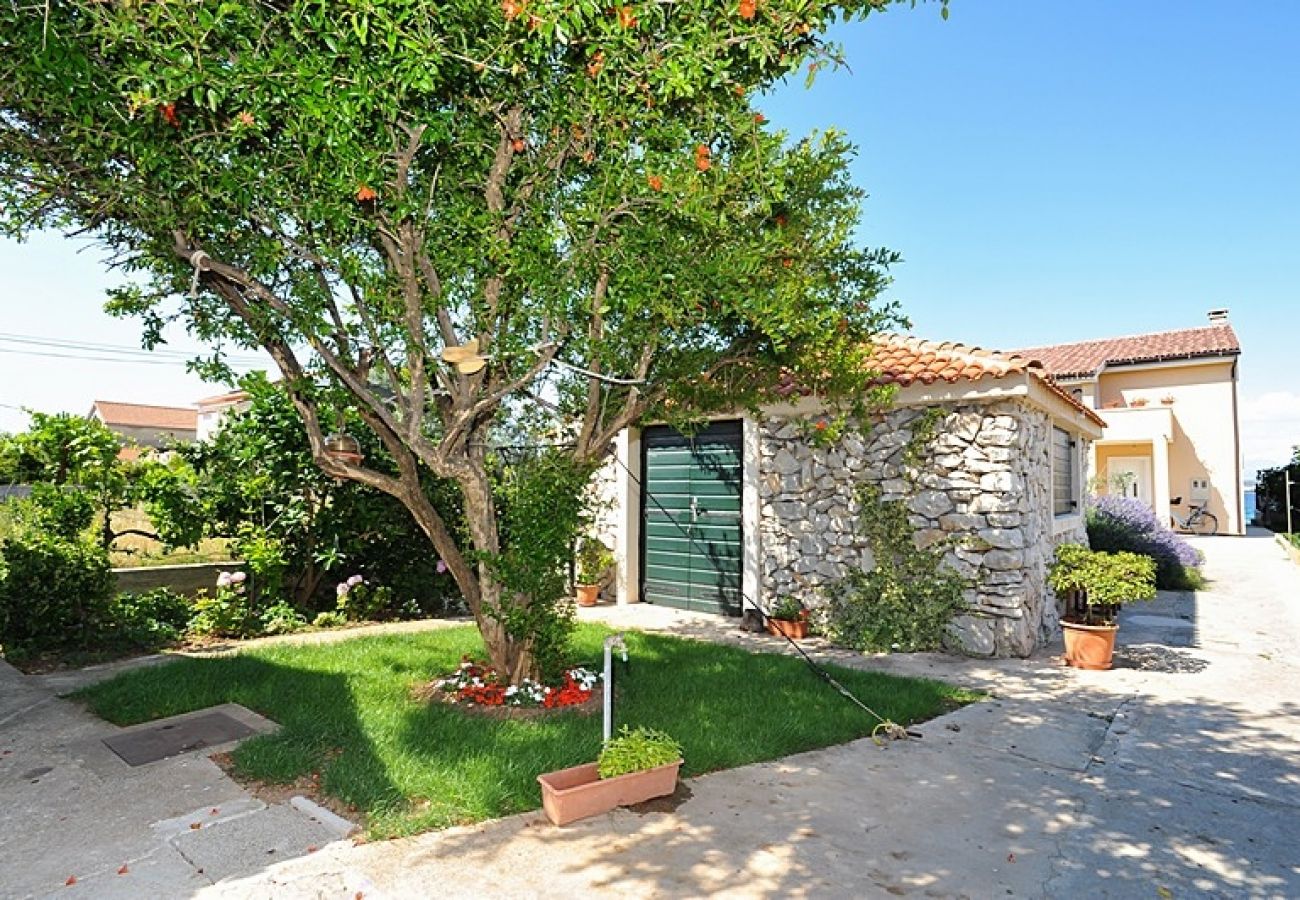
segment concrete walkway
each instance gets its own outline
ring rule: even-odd
[[[310,849],[341,839],[349,827],[326,811],[291,802],[267,805],[230,780],[206,755],[228,747],[221,745],[132,768],[102,742],[124,731],[57,697],[50,688],[0,661],[0,898],[40,897],[93,898],[187,898],[216,881],[254,874],[277,860],[306,855]],[[236,716],[259,719],[235,709]]]
[[[825,655],[855,667],[929,676],[986,689],[994,698],[926,724],[923,738],[879,748],[865,741],[693,779],[662,811],[620,811],[558,830],[535,813],[403,840],[364,845],[339,840],[309,855],[278,863],[275,856],[209,885],[157,849],[130,872],[156,867],[138,896],[322,898],[653,896],[970,897],[1300,897],[1300,852],[1293,837],[1300,808],[1300,662],[1300,571],[1266,535],[1248,537],[1201,539],[1213,588],[1196,595],[1172,595],[1126,612],[1118,668],[1105,674],[1066,670],[1049,653],[1030,660],[974,661],[927,654],[873,658],[828,651]],[[110,729],[29,684],[0,680],[0,755],[0,789],[15,813],[0,808],[0,897],[63,892],[64,865],[47,848],[76,845],[106,873],[125,831],[152,817],[166,818],[151,783],[149,807],[135,811],[120,778],[91,780],[93,765],[60,763],[65,789],[16,795],[47,729],[65,744]],[[738,633],[733,623],[651,607],[598,608],[589,615],[627,627],[657,629],[778,651],[775,639]],[[218,796],[229,787],[190,758],[186,774],[159,769],[164,792],[177,783]],[[755,714],[780,715],[779,699],[755,698]],[[105,873],[84,895],[101,896],[120,883]],[[15,869],[29,879],[12,887]],[[73,812],[76,826],[58,821]]]

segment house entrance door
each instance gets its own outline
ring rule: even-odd
[[[1152,461],[1150,457],[1112,457],[1108,464],[1108,490],[1113,493],[1121,493],[1126,496],[1141,500],[1149,507],[1153,507],[1153,490]]]
[[[644,460],[642,597],[646,601],[690,610],[739,615],[741,606],[742,546],[741,490],[742,482],[742,425],[739,421],[715,423],[690,437],[665,426],[649,427],[643,433]]]

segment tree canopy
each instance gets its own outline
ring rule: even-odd
[[[49,225],[89,232],[115,252],[115,263],[136,277],[109,302],[113,311],[141,317],[150,343],[173,318],[218,349],[202,366],[219,376],[222,349],[263,347],[277,364],[322,469],[401,498],[452,571],[498,663],[513,678],[529,668],[528,637],[507,626],[540,599],[502,582],[504,546],[489,463],[490,447],[508,421],[541,410],[574,468],[593,466],[622,428],[648,418],[682,421],[761,402],[790,379],[833,402],[860,403],[870,381],[867,340],[897,316],[880,298],[895,253],[858,246],[861,192],[848,177],[849,144],[835,132],[796,140],[767,124],[754,98],[781,79],[838,63],[837,50],[822,37],[830,24],[884,9],[888,0],[679,0],[614,4],[549,0],[431,3],[420,0],[271,0],[249,3],[186,0],[33,2],[0,5],[0,226],[14,234]],[[328,454],[322,398],[343,395],[382,444],[391,469]],[[464,522],[446,522],[420,489],[421,469],[456,483],[463,498]]]

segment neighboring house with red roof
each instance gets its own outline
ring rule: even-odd
[[[1164,518],[1172,502],[1181,498],[1180,514],[1186,516],[1192,504],[1203,505],[1218,519],[1219,533],[1244,534],[1244,505],[1237,387],[1240,344],[1224,310],[1211,311],[1208,326],[1147,334],[1018,350],[1019,355],[1040,361],[1062,387],[1075,393],[1084,404],[1100,412],[1107,424],[1101,439],[1094,444],[1088,465],[1098,491],[1119,492],[1142,499]]]
[[[225,418],[232,413],[246,410],[252,404],[248,392],[237,390],[201,399],[197,403],[197,440],[206,441],[216,434]]]
[[[875,564],[857,519],[859,491],[866,484],[877,485],[882,500],[905,502],[920,545],[944,547],[945,564],[968,579],[967,609],[951,623],[949,648],[976,655],[1026,655],[1058,635],[1060,610],[1046,583],[1046,570],[1057,543],[1086,541],[1082,507],[1087,447],[1103,434],[1103,418],[1071,393],[1058,387],[1040,364],[1028,357],[897,335],[879,337],[872,361],[882,382],[896,387],[892,406],[871,422],[856,424],[835,442],[816,439],[825,411],[821,403],[791,385],[787,402],[760,411],[722,416],[689,438],[664,425],[627,430],[617,441],[616,458],[600,475],[600,490],[610,503],[598,533],[615,552],[619,570],[614,590],[618,603],[647,602],[691,610],[737,615],[753,601],[768,609],[781,597],[793,597],[813,606],[850,571]],[[933,427],[917,455],[909,451],[910,440]]]
[[[141,448],[160,448],[172,441],[194,441],[197,433],[197,414],[194,408],[162,406],[112,401],[95,400],[87,418],[96,419],[120,436],[124,444],[122,458],[137,458]]]

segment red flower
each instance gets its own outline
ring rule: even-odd
[[[161,112],[166,122],[174,128],[179,128],[180,124],[179,119],[176,113],[176,108],[175,103],[166,103],[161,108]]]

